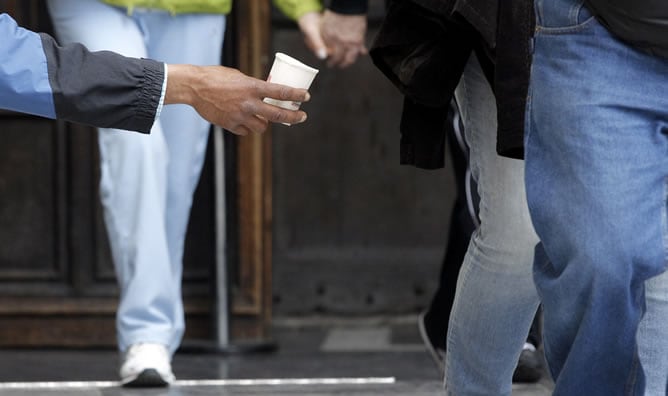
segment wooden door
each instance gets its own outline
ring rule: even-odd
[[[237,271],[235,279],[237,284],[232,310],[237,323],[236,331],[239,338],[264,339],[268,337],[272,308],[272,196],[272,143],[271,130],[263,135],[254,135],[236,139],[237,146],[236,167],[236,198],[238,241]],[[268,71],[271,18],[271,6],[269,0],[245,0],[235,2],[234,25],[236,48],[236,66],[243,72],[256,78],[265,79]]]
[[[114,318],[118,295],[98,198],[99,169],[96,132],[91,128],[0,110],[0,253],[0,346],[74,346],[115,345]],[[269,236],[265,222],[270,221],[271,193],[262,181],[270,168],[265,156],[267,140],[250,139],[240,144],[233,158],[240,158],[239,175],[235,178],[237,165],[228,160],[229,192],[235,216],[230,216],[230,263],[233,291],[233,338],[256,338],[265,336],[270,314],[267,295],[270,282]],[[211,146],[209,151],[195,199],[188,232],[184,262],[184,295],[187,322],[186,339],[212,339],[214,332],[214,313],[215,226],[214,181]],[[23,26],[39,31],[52,31],[43,1],[16,1],[0,0],[0,12],[9,12]],[[239,2],[238,17],[260,22],[268,13],[268,3],[260,1]],[[251,74],[259,74],[265,63],[258,63],[262,56],[260,45],[250,53],[239,51],[242,68]],[[259,43],[265,39],[268,26],[235,35]]]
[[[274,241],[273,245],[274,311],[276,316],[323,315],[389,315],[412,314],[429,303],[437,284],[441,261],[447,239],[448,220],[453,199],[454,185],[450,168],[427,171],[399,164],[399,127],[402,108],[402,96],[372,63],[368,55],[347,69],[328,68],[305,48],[302,36],[294,24],[276,15],[273,25],[272,44],[275,50],[285,52],[321,70],[311,86],[312,100],[303,107],[310,114],[307,123],[290,127],[276,126],[274,133]],[[384,14],[384,0],[370,0],[368,43],[377,33]]]

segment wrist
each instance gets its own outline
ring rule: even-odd
[[[192,104],[194,100],[194,91],[193,87],[197,85],[197,81],[200,75],[200,74],[197,68],[191,65],[181,64],[169,64],[168,67],[167,85],[165,95],[164,104],[174,104],[178,103],[183,104]]]
[[[297,21],[300,17],[309,12],[322,12],[322,5],[320,0],[274,0],[274,3],[281,12],[289,18],[293,20]]]

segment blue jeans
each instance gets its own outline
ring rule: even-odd
[[[191,108],[184,105],[165,106],[149,136],[117,130],[99,129],[99,143],[101,162],[100,192],[107,231],[121,294],[117,317],[118,344],[121,352],[134,343],[149,342],[166,345],[173,353],[179,345],[184,331],[184,317],[181,293],[182,260],[185,237],[193,195],[202,168],[210,125]],[[198,14],[173,16],[163,11],[136,10],[129,16],[125,10],[109,6],[96,0],[49,0],[48,5],[58,38],[63,42],[81,42],[92,50],[112,50],[128,56],[152,58],[169,63],[184,63],[206,65],[220,64],[226,16]]]
[[[539,303],[538,296],[532,280],[532,267],[534,252],[538,239],[531,224],[524,191],[523,161],[500,157],[496,152],[496,105],[492,90],[484,76],[476,57],[471,56],[455,94],[463,119],[467,142],[470,147],[470,169],[477,183],[480,200],[480,225],[473,235],[459,274],[454,304],[451,311],[447,341],[445,387],[448,395],[510,395],[512,390],[512,375]]]
[[[668,173],[668,61],[636,50],[612,36],[583,5],[583,0],[536,0],[537,23],[526,126],[526,186],[528,202],[534,226],[543,243],[537,251],[534,267],[536,285],[544,306],[544,342],[548,363],[556,382],[555,395],[643,395],[645,388],[644,364],[653,370],[654,362],[639,362],[637,336],[652,333],[652,323],[637,333],[645,310],[645,283],[650,286],[661,278],[651,279],[666,270],[667,240],[666,200]],[[654,340],[654,348],[666,355],[666,335]],[[662,380],[652,392],[666,393],[665,372]],[[656,290],[657,296],[665,302],[665,290]],[[667,320],[655,319],[665,329]]]

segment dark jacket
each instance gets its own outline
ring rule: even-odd
[[[365,14],[368,9],[368,0],[332,0],[329,6],[329,9],[337,13],[346,14]]]
[[[153,125],[160,100],[165,79],[164,64],[152,60],[127,58],[111,52],[91,52],[78,43],[60,47],[52,37],[20,28],[8,14],[0,14],[0,108],[52,118],[57,118],[102,127],[111,127],[148,133]]]
[[[654,55],[668,59],[668,2],[664,0],[637,0],[632,2],[627,0],[586,0],[587,7],[597,16],[599,21],[618,37],[639,49]]]
[[[448,105],[470,55],[476,53],[496,95],[498,114],[498,131],[497,150],[501,155],[522,159],[524,114],[529,78],[530,56],[530,43],[534,21],[532,0],[392,0],[389,5],[387,14],[380,31],[372,46],[371,55],[375,64],[404,94],[404,110],[400,127],[401,135],[401,163],[429,169],[442,167],[444,163],[444,126]]]

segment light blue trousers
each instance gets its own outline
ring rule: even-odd
[[[534,252],[538,239],[530,220],[524,185],[524,165],[522,161],[500,157],[496,152],[496,108],[493,93],[482,72],[476,58],[472,55],[455,93],[464,122],[467,140],[470,147],[470,168],[477,181],[480,198],[480,226],[473,236],[459,275],[455,302],[451,313],[447,344],[445,386],[448,395],[467,396],[510,395],[512,391],[512,375],[530,327],[539,299],[533,280]],[[647,313],[640,325],[637,338],[640,358],[647,374],[647,396],[664,395],[668,373],[668,273],[646,281]]]
[[[184,316],[181,292],[182,262],[184,242],[193,195],[201,170],[208,138],[209,124],[191,108],[184,105],[171,105],[164,108],[149,136],[111,129],[99,129],[101,168],[100,191],[106,225],[121,294],[117,317],[118,347],[122,351],[134,343],[149,342],[164,344],[173,353],[179,345],[184,331]],[[151,58],[169,63],[214,65],[220,62],[226,20],[224,15],[172,15],[161,11],[136,10],[129,16],[125,10],[108,6],[96,0],[49,0],[48,4],[58,39],[62,42],[81,42],[92,50],[111,50],[127,56]]]

